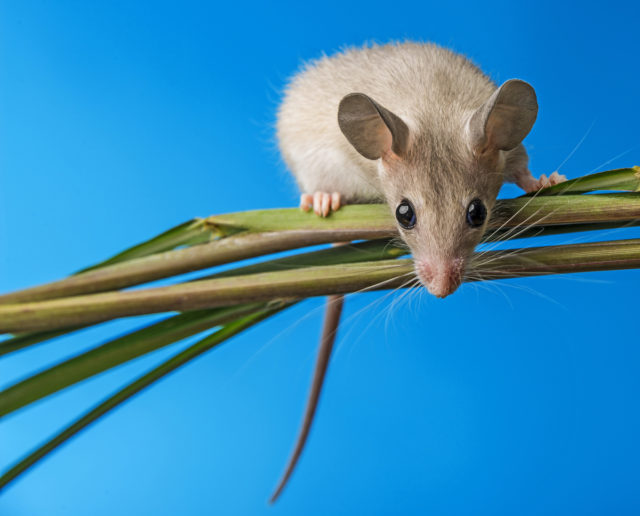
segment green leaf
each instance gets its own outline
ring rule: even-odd
[[[151,239],[127,249],[102,262],[78,271],[77,274],[134,259],[144,257],[161,252],[171,250],[183,246],[195,245],[210,241],[223,235],[215,229],[215,227],[207,223],[205,219],[199,218],[195,218],[168,230]]]
[[[264,310],[264,302],[231,307],[192,312],[176,315],[141,329],[112,340],[14,384],[0,392],[0,418],[27,405],[81,381],[143,355],[249,313]]]
[[[291,305],[285,304],[280,306],[269,308],[228,323],[217,331],[192,345],[117,392],[86,413],[43,445],[17,463],[3,474],[0,478],[0,489],[5,488],[7,484],[14,480],[43,458],[83,429],[139,392],[153,384],[168,374],[232,337]]]

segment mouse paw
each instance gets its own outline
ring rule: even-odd
[[[517,183],[520,187],[528,193],[533,193],[543,188],[549,187],[566,181],[566,176],[560,174],[556,171],[549,175],[548,177],[543,173],[538,180],[529,174],[528,177],[521,178]]]
[[[327,217],[331,211],[335,211],[339,209],[341,205],[341,195],[337,192],[330,193],[322,192],[316,192],[312,195],[306,193],[301,195],[300,200],[300,208],[304,211],[310,211],[313,207],[313,210],[318,216]]]
[[[549,187],[566,181],[566,176],[560,174],[556,171],[555,171],[547,177],[546,175],[542,174],[538,180],[539,184],[539,189]]]

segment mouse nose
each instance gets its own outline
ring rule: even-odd
[[[437,297],[442,298],[446,297],[455,291],[461,285],[464,262],[460,257],[455,259],[440,261],[416,261],[415,266],[418,276],[429,292]]]

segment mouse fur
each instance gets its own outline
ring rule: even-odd
[[[354,48],[307,63],[288,85],[277,115],[277,136],[282,156],[297,181],[306,203],[313,202],[317,213],[325,215],[343,203],[388,203],[393,213],[402,200],[409,199],[417,216],[416,227],[409,231],[399,226],[400,235],[412,251],[417,273],[423,284],[437,297],[445,297],[459,286],[469,258],[486,227],[470,228],[465,221],[468,204],[474,198],[481,199],[490,214],[503,181],[514,182],[529,192],[565,179],[555,173],[537,180],[529,173],[527,152],[520,142],[529,131],[538,111],[534,89],[522,81],[509,81],[500,88],[467,58],[434,44],[404,42]]]

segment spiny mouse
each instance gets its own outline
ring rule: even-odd
[[[530,84],[514,78],[498,86],[466,57],[433,44],[405,42],[351,49],[307,63],[288,85],[277,115],[277,135],[282,157],[297,180],[301,193],[300,208],[325,217],[345,203],[387,203],[397,223],[400,236],[411,250],[417,277],[432,294],[443,299],[458,288],[473,250],[480,241],[504,180],[515,183],[528,193],[566,180],[556,172],[536,179],[528,169],[528,157],[522,142],[533,126],[539,111],[535,91]],[[310,428],[334,340],[343,300],[334,297],[329,304],[312,387],[302,427],[291,459],[272,500],[278,497],[297,462]]]

